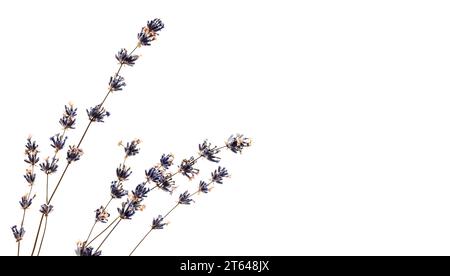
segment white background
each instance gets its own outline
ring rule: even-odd
[[[2,218],[0,224],[0,255],[14,255],[16,248],[9,226],[19,223],[20,211],[17,201],[27,188],[22,176],[24,170],[23,143],[30,132],[41,143],[42,156],[51,154],[48,138],[59,131],[58,121],[65,103],[72,100],[80,109],[77,130],[70,132],[70,144],[76,144],[87,121],[84,110],[103,99],[109,77],[118,68],[114,56],[119,48],[135,46],[136,34],[149,18],[160,17],[167,25],[154,45],[138,50],[142,56],[135,67],[123,70],[128,86],[109,99],[106,106],[113,114],[105,123],[93,126],[83,146],[86,155],[71,167],[54,201],[55,211],[50,217],[47,240],[42,253],[72,255],[77,241],[85,238],[93,219],[93,211],[108,199],[108,186],[123,155],[116,142],[140,137],[143,141],[141,155],[129,160],[135,173],[126,186],[132,188],[143,179],[143,171],[156,163],[161,153],[173,152],[179,160],[197,153],[197,145],[204,137],[221,144],[231,133],[241,132],[254,138],[254,146],[239,156],[225,151],[222,162],[234,176],[210,194],[197,199],[196,204],[178,209],[170,218],[171,224],[164,230],[154,232],[137,253],[145,255],[448,255],[450,246],[449,198],[450,134],[449,128],[450,54],[450,4],[445,1],[258,1],[2,1],[0,5],[1,61],[0,65],[1,91],[0,114],[2,129],[1,180]],[[106,255],[127,254],[145,231],[154,216],[165,212],[176,200],[161,192],[154,192],[147,201],[147,209],[119,227],[103,249]],[[38,195],[26,223],[27,233],[22,250],[29,254],[44,189],[43,175],[39,175],[36,190]],[[197,183],[178,177],[180,188],[195,189]],[[214,166],[203,160],[201,178],[207,178]]]

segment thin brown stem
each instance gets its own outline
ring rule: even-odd
[[[100,249],[101,247],[106,241],[109,237],[119,224],[122,220],[121,218],[120,218],[115,225],[103,240],[98,247],[95,252],[96,254]]]
[[[154,228],[152,227],[144,236],[134,248],[129,255],[130,256],[132,256],[137,249],[148,236],[153,230]]]
[[[70,166],[71,162],[68,162],[65,168],[63,173],[60,178],[49,199],[47,204],[50,204],[64,177],[69,166]],[[84,140],[93,122],[94,121],[90,120],[88,125],[83,133],[82,137],[81,137],[77,146],[79,148]],[[38,229],[36,236],[31,256],[32,255],[33,256],[36,246],[40,231],[42,224],[44,214],[43,216],[42,214]],[[103,100],[102,101],[99,107],[101,108],[104,104],[111,93],[113,89],[109,88],[107,93]],[[118,75],[123,67],[123,63],[122,65],[121,63],[115,75],[116,76]],[[139,46],[139,43],[133,50],[130,54],[134,53]]]
[[[39,225],[36,236],[33,247],[32,251],[31,256],[33,256],[35,251],[36,247],[40,232],[44,216],[44,214],[42,214]]]
[[[108,226],[97,235],[90,241],[84,246],[86,247],[88,246],[98,238],[110,228],[120,217],[116,217]]]
[[[54,189],[48,201],[47,200],[47,204],[50,204],[53,198],[61,183],[71,163],[72,162],[68,162],[60,178],[57,183],[57,184]]]
[[[153,225],[150,229],[138,243],[130,253],[129,256],[132,256],[137,249],[149,235],[152,231],[153,229]],[[181,205],[180,202],[176,202],[178,203],[168,211],[163,217],[163,219],[166,219],[177,207]],[[190,198],[200,193],[202,191],[198,190],[197,191],[189,196],[189,198]],[[212,181],[208,183],[210,184],[209,185],[213,182]]]
[[[43,243],[45,236],[47,227],[48,217],[49,216],[45,216],[45,221],[44,225],[43,234],[41,239],[39,248],[37,254],[38,257],[40,254]]]
[[[83,247],[87,246],[86,244],[89,240],[89,239],[92,234],[94,229],[98,222],[99,221],[95,220],[92,226],[87,238],[86,239],[83,244],[84,244]],[[104,208],[106,211],[108,207],[114,198],[111,196],[109,200],[105,206]],[[123,161],[123,165],[125,165],[126,164],[127,156],[126,154]],[[118,179],[119,183],[120,186],[123,182],[122,180]]]
[[[46,174],[46,203],[47,205],[49,201],[48,197],[49,193],[48,194],[49,190],[48,188],[49,182],[49,174]]]

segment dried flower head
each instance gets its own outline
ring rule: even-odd
[[[95,122],[104,122],[104,118],[110,116],[110,112],[106,111],[105,108],[100,105],[96,105],[95,107],[91,107],[88,111],[88,108],[86,111],[88,115],[90,121]]]
[[[24,210],[29,208],[31,206],[32,202],[35,197],[36,196],[31,197],[30,198],[28,194],[23,196],[22,196],[20,201],[19,202],[20,205]]]
[[[18,230],[16,225],[11,228],[11,229],[16,240],[16,242],[20,242],[23,239],[25,232],[24,228],[22,227],[19,229]]]
[[[206,181],[200,181],[199,186],[199,191],[206,194],[206,193],[210,192],[211,188],[210,187],[209,188],[210,184],[205,182]]]
[[[109,90],[112,91],[121,91],[126,84],[123,77],[118,75],[113,76],[115,77],[110,77],[109,86]]]
[[[70,102],[69,105],[65,105],[65,110],[62,117],[59,122],[63,128],[64,129],[74,129],[75,121],[76,123],[77,108],[74,108],[72,104]]]
[[[51,147],[52,147],[57,151],[59,151],[63,149],[66,142],[68,138],[67,136],[59,135],[61,134],[57,134],[50,138],[51,142]]]
[[[69,146],[69,149],[67,153],[67,160],[69,163],[73,162],[78,161],[83,154],[83,150],[82,149],[77,147],[78,146]]]
[[[179,195],[179,199],[178,203],[181,204],[186,205],[190,205],[193,200],[190,198],[191,196],[189,192],[187,191],[185,191],[185,192]]]
[[[58,167],[57,162],[58,164],[59,159],[55,158],[51,158],[51,162],[49,161],[50,159],[48,156],[43,163],[39,164],[41,171],[48,175],[55,173],[57,171]]]
[[[128,201],[122,202],[121,206],[122,206],[121,208],[117,208],[120,218],[128,220],[132,218],[132,216],[136,213],[135,206],[133,203],[133,202],[128,199],[126,200]]]
[[[226,145],[232,152],[237,153],[241,153],[244,148],[251,146],[251,139],[249,138],[244,137],[242,134],[237,134],[229,137],[228,142],[227,140]]]
[[[100,208],[95,211],[96,213],[96,220],[97,222],[106,223],[108,222],[108,217],[109,219],[110,215],[102,205]]]
[[[24,161],[32,166],[35,166],[39,161],[40,160],[38,156],[37,156],[39,152],[38,150],[38,146],[36,142],[31,140],[31,137],[27,137],[27,142],[25,146],[25,153],[26,157],[25,157]]]
[[[27,138],[27,142],[25,146],[26,147],[26,151],[24,152],[29,153],[37,153],[38,151],[38,146],[36,142],[37,141],[34,141],[30,140],[33,138],[29,137]]]
[[[32,185],[34,184],[36,178],[36,174],[32,172],[32,170],[27,169],[25,174],[24,177],[29,184]]]
[[[197,160],[193,157],[192,156],[189,160],[185,159],[184,159],[179,167],[180,172],[191,180],[199,173],[199,170],[193,167],[195,165],[196,161]]]
[[[160,159],[160,163],[161,167],[162,167],[166,170],[171,166],[173,165],[174,157],[172,154],[163,154]]]
[[[161,171],[158,169],[154,167],[153,167],[148,170],[145,171],[145,173],[147,181],[157,183],[159,183],[163,181],[164,177]]]
[[[116,170],[116,174],[119,181],[124,181],[128,180],[129,177],[132,173],[131,168],[128,167],[124,164],[120,164],[118,168]]]
[[[138,185],[137,185],[135,189],[132,192],[131,200],[134,202],[142,202],[145,197],[147,197],[147,195],[150,191],[150,189],[146,187],[146,183],[142,183]]]
[[[145,30],[143,30],[137,35],[138,41],[138,47],[145,46],[149,46],[151,41],[151,39],[148,34],[143,31]]]
[[[161,181],[162,182],[156,183],[156,184],[158,188],[166,192],[172,193],[174,189],[175,182],[170,174],[166,174],[168,175],[165,175]]]
[[[128,191],[124,190],[122,185],[121,182],[115,181],[110,182],[112,183],[110,187],[111,191],[111,197],[118,199],[119,199],[128,194]]]
[[[163,22],[159,19],[154,19],[152,20],[147,22],[146,26],[142,28],[141,32],[138,35],[138,47],[145,46],[149,46],[157,37],[159,35],[158,32],[164,28],[164,26]]]
[[[97,256],[101,256],[101,251],[94,251],[94,248],[92,247],[86,247],[84,242],[79,242],[78,244],[77,242],[77,247],[76,252],[75,250],[77,256],[92,256],[96,257]]]
[[[153,219],[152,225],[152,229],[160,230],[164,228],[167,224],[168,223],[163,223],[164,218],[162,217],[164,216],[159,215],[158,217]]]
[[[219,166],[215,171],[211,173],[211,181],[215,183],[222,184],[223,184],[223,178],[229,177],[228,170],[227,172],[226,168],[222,167]]]
[[[25,157],[24,161],[32,166],[35,166],[39,161],[40,160],[38,156],[37,157],[37,153],[27,153],[26,158]]]
[[[47,216],[53,211],[54,207],[52,205],[44,204],[42,206],[41,204],[40,212],[46,216]]]
[[[137,55],[128,54],[126,49],[122,48],[115,57],[117,57],[116,58],[120,64],[125,65],[131,66],[135,65],[135,61],[137,60],[139,56]]]
[[[138,146],[141,142],[141,140],[137,139],[134,140],[130,142],[127,142],[127,144],[124,148],[125,153],[127,157],[132,156],[134,156],[138,154],[140,150],[140,148],[138,148]]]
[[[144,31],[149,34],[150,37],[158,35],[157,33],[164,28],[164,24],[163,23],[160,19],[157,18],[150,21],[147,21],[147,24],[145,28],[144,26]]]
[[[200,156],[205,157],[207,160],[218,163],[221,159],[220,157],[216,156],[220,151],[217,146],[214,146],[214,147],[206,140],[201,144],[199,144],[199,146]]]

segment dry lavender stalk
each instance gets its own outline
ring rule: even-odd
[[[54,149],[54,153],[52,158],[48,157],[39,165],[42,172],[46,175],[45,198],[45,204],[42,204],[40,211],[44,217],[44,227],[37,255],[39,256],[43,243],[48,223],[48,216],[53,210],[53,206],[49,204],[49,181],[50,175],[55,174],[58,168],[59,158],[58,154],[64,149],[68,136],[65,135],[70,129],[75,129],[76,118],[77,114],[77,108],[74,108],[73,104],[69,102],[69,104],[65,106],[63,114],[59,122],[63,130],[62,134],[57,134],[49,138],[51,142],[50,146]]]
[[[210,192],[213,187],[212,184],[223,184],[223,179],[230,176],[226,168],[219,166],[216,170],[211,173],[211,178],[209,182],[201,181],[199,183],[198,189],[194,192],[192,194],[187,191],[184,192],[179,195],[177,203],[164,215],[160,215],[153,219],[150,229],[137,244],[129,254],[131,257],[139,247],[150,234],[154,230],[161,230],[169,223],[163,222],[175,209],[181,205],[189,205],[194,202],[192,198],[196,195],[202,193],[206,193]],[[226,147],[235,153],[241,153],[244,148],[251,146],[251,140],[239,134],[235,136],[231,136],[226,143]],[[199,146],[201,153],[201,155],[211,157],[207,159],[218,163],[218,160],[214,161],[215,154],[211,154],[210,147],[202,149],[202,145]]]
[[[137,249],[150,234],[154,230],[160,230],[164,228],[168,223],[163,221],[179,206],[182,205],[190,205],[195,200],[191,199],[196,195],[202,193],[208,193],[213,187],[212,185],[215,183],[219,184],[223,184],[223,179],[229,177],[228,171],[224,168],[219,166],[212,174],[211,180],[209,182],[201,181],[200,182],[197,190],[192,194],[187,191],[180,194],[177,202],[164,216],[160,215],[153,219],[150,229],[137,244],[129,254],[131,257]]]
[[[19,203],[23,211],[21,222],[19,228],[16,224],[11,228],[17,244],[17,256],[21,255],[20,254],[21,242],[24,237],[25,233],[24,225],[26,216],[26,212],[32,204],[32,202],[36,195],[31,196],[36,178],[36,175],[34,171],[36,165],[39,161],[38,152],[39,154],[38,146],[36,141],[32,141],[31,135],[27,140],[25,147],[25,162],[29,165],[24,176],[29,186],[29,192],[22,197]]]
[[[142,142],[138,139],[128,142],[126,146],[124,146],[121,140],[118,145],[123,147],[125,154],[123,162],[116,169],[116,180],[111,182],[110,191],[110,198],[106,204],[99,207],[95,212],[95,218],[94,222],[86,239],[82,242],[80,244],[78,252],[81,254],[84,252],[86,246],[95,228],[98,223],[107,223],[109,219],[110,215],[108,211],[108,207],[114,199],[120,199],[129,193],[123,188],[124,181],[127,181],[132,173],[131,168],[126,166],[126,162],[129,157],[139,155],[140,148],[137,146]]]
[[[199,159],[204,158],[212,162],[218,163],[221,159],[218,156],[222,149],[226,148],[236,153],[241,152],[243,148],[250,146],[251,140],[239,134],[229,138],[223,147],[213,146],[206,140],[201,144],[199,144],[199,155],[196,157],[192,157],[183,160],[176,171],[172,173],[167,171],[173,163],[173,155],[163,155],[159,164],[145,171],[146,177],[146,181],[138,185],[130,194],[128,199],[121,204],[121,208],[118,208],[119,215],[102,231],[90,241],[85,241],[78,244],[76,252],[80,256],[101,256],[100,249],[107,240],[122,221],[130,221],[137,211],[142,211],[144,207],[143,202],[149,192],[156,188],[158,188],[171,194],[175,189],[173,177],[178,174],[182,174],[191,180],[201,171],[194,167],[197,163]],[[226,169],[219,168],[213,179],[216,183],[221,183],[223,177],[228,176]],[[113,228],[108,232],[99,245],[96,250],[90,244],[105,233],[111,227]],[[155,183],[154,187],[150,188],[145,185],[151,183]]]
[[[116,179],[110,185],[110,198],[106,204],[100,206],[95,212],[95,220],[86,239],[78,244],[76,252],[80,256],[101,256],[100,249],[123,220],[128,221],[138,212],[145,208],[144,201],[150,192],[157,189],[167,192],[171,195],[176,189],[174,177],[179,174],[192,180],[201,172],[195,166],[200,159],[204,158],[212,162],[218,163],[221,159],[218,155],[224,147],[235,153],[241,152],[243,148],[250,146],[251,141],[240,134],[229,138],[223,147],[212,146],[206,139],[199,147],[199,156],[182,160],[175,172],[168,171],[173,164],[174,158],[172,154],[163,154],[158,163],[145,171],[145,180],[140,183],[129,194],[123,187],[124,182],[128,180],[132,172],[126,164],[127,159],[138,154],[140,150],[138,146],[141,140],[136,139],[124,145],[120,143],[125,152],[124,160],[116,170]],[[60,159],[59,155],[64,148],[68,139],[67,132],[75,127],[77,111],[72,104],[66,105],[62,118],[58,121],[62,127],[62,134],[58,133],[50,138],[53,151],[52,157],[45,158],[43,162],[39,164],[40,169],[45,175],[45,202],[40,209],[41,217],[37,230],[31,254],[39,256],[43,245],[48,224],[48,216],[54,209],[51,203],[63,180],[71,164],[79,160],[83,154],[81,145],[93,123],[100,123],[111,114],[104,107],[107,99],[113,92],[122,90],[126,85],[124,79],[120,74],[124,67],[134,65],[138,57],[135,53],[138,48],[148,45],[157,38],[164,25],[158,18],[146,23],[138,35],[138,43],[130,53],[125,49],[121,49],[115,56],[119,64],[117,71],[110,78],[106,95],[100,103],[86,110],[89,121],[78,143],[68,147],[65,158],[67,162],[56,184],[50,192],[49,180],[51,176],[58,171]],[[35,197],[32,193],[36,178],[35,168],[39,161],[38,152],[38,145],[30,137],[27,141],[25,162],[29,165],[24,176],[30,188],[28,193],[22,197],[20,204],[23,210],[22,220],[19,227],[16,225],[11,228],[17,243],[17,255],[20,255],[21,242],[25,233],[24,226],[26,213]],[[199,193],[207,193],[213,183],[222,183],[222,179],[228,176],[226,169],[219,167],[212,175],[211,181],[207,183],[201,180],[198,190],[191,195],[188,191],[181,194],[176,205],[165,215],[154,219],[150,230],[139,243],[131,253],[132,254],[150,233],[154,229],[161,229],[167,224],[162,222],[177,206],[190,204],[193,196]],[[108,223],[110,215],[108,208],[114,199],[120,199],[128,194],[128,198],[117,208],[118,216],[105,227],[101,232],[91,239],[92,234],[99,223],[104,224]],[[106,235],[95,250],[90,245],[105,234]]]
[[[58,165],[57,153],[62,149],[66,141],[65,130],[72,128],[74,121],[72,122],[76,114],[76,110],[70,110],[71,106],[66,111],[67,116],[63,116],[60,122],[65,127],[62,135],[54,135],[52,142],[55,147],[55,154],[53,158],[48,158],[41,165],[41,169],[47,175],[46,194],[45,204],[41,206],[41,217],[37,231],[31,255],[35,254],[39,238],[42,239],[38,248],[41,248],[44,239],[48,215],[53,209],[51,203],[63,180],[71,164],[79,160],[83,152],[80,147],[93,123],[104,122],[104,119],[111,114],[105,110],[104,105],[109,96],[116,91],[121,91],[126,85],[124,79],[120,74],[122,70],[125,66],[133,66],[139,56],[134,54],[138,48],[150,45],[152,41],[156,40],[160,30],[165,27],[160,19],[155,19],[148,22],[137,35],[137,43],[133,50],[129,52],[125,49],[121,49],[115,56],[120,65],[117,70],[109,80],[109,84],[106,95],[100,103],[87,110],[89,122],[82,135],[78,143],[69,147],[66,158],[67,162],[60,177],[51,193],[49,193],[48,184],[48,176],[56,172]],[[35,178],[34,168],[39,160],[37,156],[37,144],[36,149],[32,149],[27,152],[28,157],[27,161],[30,161],[30,167],[25,176],[30,186],[30,192],[25,196],[21,202],[23,204],[24,214],[20,227],[15,226],[11,228],[18,245],[18,255],[20,255],[20,245],[25,233],[23,226],[25,218],[25,212],[31,204],[33,198],[31,194]],[[44,223],[44,230],[42,235],[40,235],[42,224]],[[75,113],[70,116],[72,111]],[[34,157],[36,160],[30,159]]]

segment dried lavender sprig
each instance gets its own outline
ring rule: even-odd
[[[24,224],[26,216],[26,212],[32,203],[32,199],[35,198],[31,196],[36,178],[36,174],[34,173],[34,169],[36,165],[39,161],[38,153],[39,153],[37,141],[33,141],[31,136],[27,138],[27,142],[25,145],[25,152],[26,158],[24,161],[30,166],[26,170],[24,177],[30,187],[28,192],[25,197],[22,197],[20,204],[23,210],[22,219],[21,218],[20,228],[16,225],[11,228],[17,243],[17,256],[20,256],[20,250],[21,242],[25,234]]]
[[[131,173],[130,169],[126,167],[125,163],[130,156],[136,156],[140,152],[140,148],[137,146],[141,143],[141,139],[134,139],[133,141],[129,142],[124,146],[122,141],[119,142],[119,146],[123,146],[125,154],[123,163],[116,169],[117,180],[113,181],[111,187],[110,185],[111,192],[110,194],[111,196],[105,207],[101,206],[100,208],[96,210],[96,218],[87,237],[83,243],[86,244],[93,233],[94,229],[98,222],[107,223],[110,215],[107,211],[108,206],[109,206],[113,199],[120,199],[129,192],[123,189],[123,182],[129,177]]]
[[[171,178],[169,179],[162,174],[173,164],[173,154],[163,154],[158,164],[145,171],[145,181],[136,186],[135,190],[131,192],[130,198],[123,202],[120,208],[117,209],[119,214],[117,218],[111,223],[99,234],[90,241],[88,238],[85,242],[86,246],[90,245],[94,241],[104,233],[115,223],[116,223],[112,229],[102,241],[97,249],[97,252],[114,231],[121,220],[130,220],[137,211],[142,211],[145,207],[142,203],[147,194],[156,188],[164,189],[168,190],[169,188],[163,185],[171,185]],[[151,188],[147,188],[146,185],[152,182],[156,184]],[[124,149],[126,153],[130,152],[128,148],[130,143]],[[122,146],[122,143],[118,144]]]
[[[159,19],[155,19],[147,23],[147,26],[142,29],[141,33],[143,33],[147,40],[155,40],[158,33],[163,27],[164,29],[164,24]],[[50,198],[48,204],[49,204],[59,187],[69,167],[72,162],[68,162],[54,189]],[[94,121],[90,120],[82,135],[80,139],[76,148],[79,148],[84,140],[93,122]],[[104,98],[98,106],[100,110],[101,109],[109,96],[113,91],[114,87],[112,87],[110,82],[108,90]],[[35,240],[33,249],[31,254],[33,257],[36,246],[42,222],[44,216],[41,216],[41,218]],[[143,45],[142,42],[142,35],[140,38],[138,35],[138,42],[135,48],[131,51],[129,55],[133,55],[136,50]],[[125,63],[120,63],[119,68],[113,76],[114,78],[118,77]],[[150,43],[145,44],[150,46]]]
[[[142,210],[144,206],[141,204],[143,200],[144,196],[139,196],[142,194],[142,190],[145,189],[144,195],[146,196],[147,193],[157,188],[163,189],[165,188],[161,186],[167,184],[160,184],[163,183],[167,183],[172,180],[165,179],[162,172],[169,168],[173,163],[173,159],[174,159],[172,154],[163,154],[160,159],[160,163],[149,169],[145,171],[145,181],[136,187],[135,191],[132,192],[132,197],[135,200],[128,200],[122,203],[122,208],[118,208],[119,215],[108,225],[97,235],[91,240],[89,242],[89,236],[84,243],[88,246],[107,231],[117,220],[130,219],[135,213],[138,208]],[[111,195],[118,193],[120,198],[124,195],[123,192],[116,188],[114,183],[111,187]],[[144,186],[152,182],[156,184],[151,188],[146,188]],[[112,230],[102,242],[102,245],[110,235]],[[125,153],[129,152],[126,147],[124,147]],[[121,141],[118,145],[123,145]],[[116,227],[112,228],[115,229]]]
[[[163,182],[169,180],[173,183],[168,184],[171,188],[174,182],[172,177],[180,173],[184,174],[187,171],[192,172],[194,171],[198,173],[197,169],[193,168],[193,165],[200,159],[204,157],[213,162],[219,157],[215,156],[224,148],[230,148],[227,144],[232,142],[232,138],[237,136],[232,135],[228,140],[224,146],[220,147],[215,146],[213,147],[206,141],[199,145],[200,152],[197,158],[192,157],[188,160],[184,160],[175,173],[168,173],[164,174],[167,168],[173,164],[173,155],[163,155],[160,160],[160,164],[145,171],[147,179],[146,183],[153,182],[157,184],[152,190],[156,187],[172,193],[174,189],[164,188],[161,186]],[[124,219],[129,220],[135,213],[136,209],[132,201],[126,200],[128,201],[122,203],[122,208],[118,208],[119,214],[115,221],[119,220],[113,228],[103,240],[97,250],[102,246],[116,228],[120,221]],[[229,176],[226,169],[219,167],[216,171],[212,173],[212,177],[214,177],[213,182],[217,181],[221,182],[223,178]],[[114,224],[112,223],[92,240],[88,244],[92,243],[96,239]],[[245,147],[251,146],[251,143],[247,143],[246,145],[241,147],[241,151]],[[209,154],[205,154],[205,150],[209,150]],[[186,201],[190,202],[188,196]],[[242,134],[241,139],[251,139],[243,138]],[[188,176],[189,180],[193,178]],[[206,185],[208,188],[209,184]],[[141,201],[137,202],[140,204]]]
[[[214,183],[223,184],[223,178],[230,177],[226,169],[222,167],[218,167],[213,173],[212,171],[212,176],[211,181],[207,183],[201,180],[197,191],[191,194],[187,191],[180,194],[177,203],[163,216],[160,215],[156,218],[154,218],[150,229],[138,243],[130,253],[129,256],[133,255],[134,253],[143,242],[150,234],[154,229],[158,230],[163,229],[163,227],[168,224],[163,222],[178,206],[183,205],[190,205],[193,201],[192,197],[198,194],[203,193],[208,193],[211,189],[209,186]]]
[[[163,227],[155,227],[155,222],[157,222],[157,226],[161,225],[162,221],[180,205],[186,205],[192,203],[191,197],[197,194],[202,193],[208,193],[211,189],[211,184],[215,183],[219,184],[223,184],[223,179],[230,176],[228,172],[225,168],[219,166],[216,170],[211,173],[211,179],[208,183],[204,181],[200,181],[199,186],[197,191],[191,195],[187,191],[181,194],[177,203],[173,208],[168,211],[164,217],[159,216],[156,220],[154,219],[152,225],[150,229],[138,243],[130,253],[129,256],[131,256],[154,229],[160,229]],[[241,153],[244,148],[251,146],[252,143],[250,138],[246,138],[241,133],[236,135],[231,135],[227,141],[225,142],[225,146],[219,148],[215,147],[211,148],[210,144],[205,141],[203,144],[199,145],[200,152],[200,156],[195,160],[195,162],[201,157],[205,157],[209,160],[215,162],[214,160],[218,160],[214,156],[219,153],[221,149],[226,148],[230,149],[233,153]],[[175,174],[180,173],[180,170],[176,173]]]
[[[138,185],[137,186],[128,200],[122,203],[122,207],[118,209],[119,217],[118,215],[117,221],[115,225],[102,241],[97,248],[95,252],[101,252],[100,249],[117,227],[122,220],[130,220],[134,214],[138,211],[142,211],[145,207],[142,202],[149,192],[157,188],[156,184],[153,188],[146,188],[145,185],[148,184],[148,180]],[[90,244],[101,235],[97,235],[94,239],[89,242]],[[108,228],[113,224],[111,224],[106,228]],[[105,232],[103,230],[101,234]]]
[[[62,117],[59,121],[60,124],[63,128],[63,134],[57,134],[50,138],[51,144],[50,146],[55,149],[55,151],[50,163],[48,157],[45,161],[45,163],[40,164],[41,169],[46,175],[45,197],[46,199],[45,204],[41,205],[40,211],[44,216],[44,227],[42,236],[39,245],[37,256],[41,255],[40,254],[45,237],[48,224],[48,215],[53,211],[53,206],[49,204],[49,177],[57,171],[58,167],[57,163],[59,162],[58,154],[64,149],[68,136],[66,135],[67,131],[71,129],[75,129],[75,125],[77,113],[77,110],[72,103],[67,104],[69,105],[65,105],[64,110]]]
[[[156,167],[151,168],[145,172],[147,177],[147,182],[151,181],[155,183],[157,187],[172,194],[174,185],[173,176],[174,176],[180,173],[186,176],[191,180],[199,173],[198,169],[194,167],[198,160],[204,157],[213,162],[217,162],[221,159],[217,155],[223,148],[227,148],[227,145],[221,147],[213,146],[205,140],[202,144],[199,144],[199,148],[200,152],[197,158],[193,157],[188,159],[184,159],[178,167],[178,170],[174,173],[165,173],[169,166],[173,164],[173,155],[163,155],[160,160],[160,164]],[[135,215],[136,208],[141,206],[135,206],[132,201],[126,200],[128,201],[122,203],[122,208],[118,208],[119,214],[119,221],[124,219],[128,220]],[[105,238],[97,249],[98,251],[117,226],[115,225]]]

